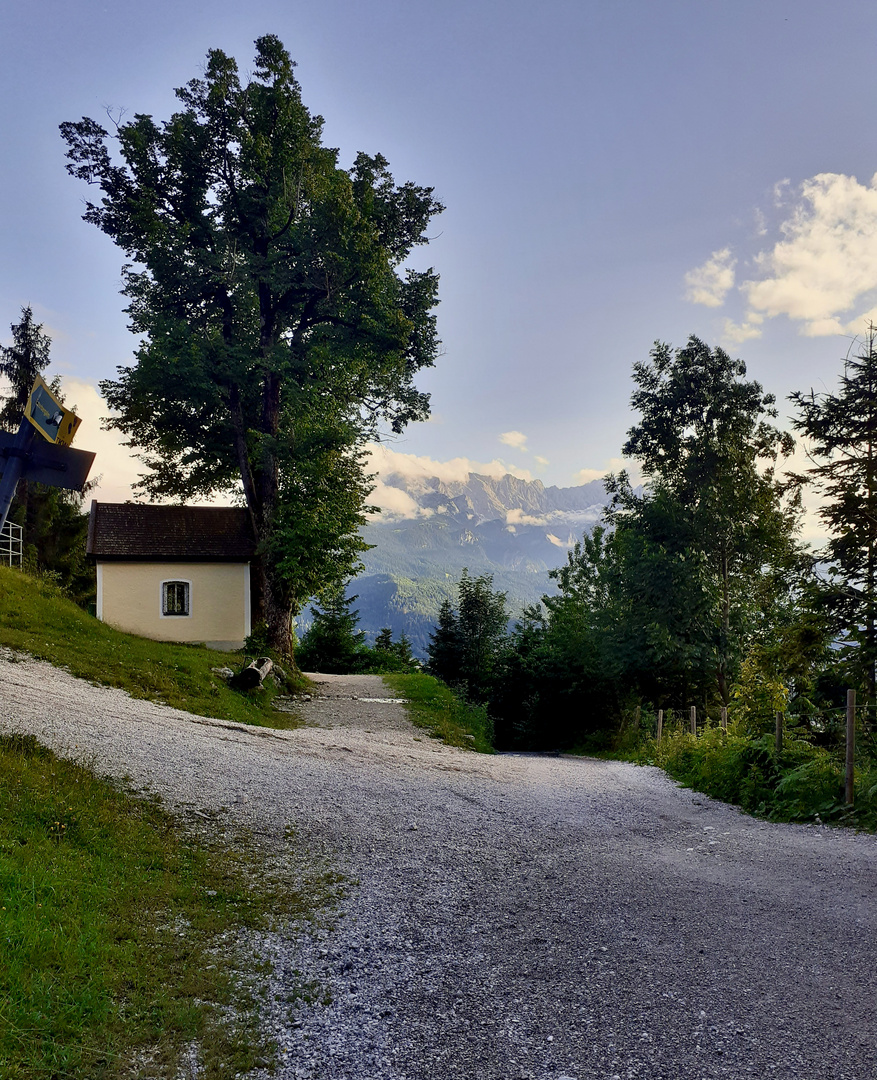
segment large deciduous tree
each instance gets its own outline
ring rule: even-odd
[[[360,153],[349,170],[338,166],[338,151],[321,145],[322,119],[304,107],[289,55],[275,36],[257,40],[254,75],[242,83],[235,61],[220,51],[209,52],[205,75],[176,91],[183,108],[161,124],[140,113],[110,132],[90,118],[62,125],[71,174],[101,188],[102,199],[87,204],[85,217],[112,238],[134,262],[123,271],[131,329],[142,338],[136,362],[101,387],[116,415],[109,424],[126,434],[149,468],[141,487],[151,495],[183,499],[240,489],[258,541],[257,583],[270,643],[281,651],[290,650],[290,616],[309,596],[354,570],[362,544],[357,536],[370,486],[361,446],[385,424],[395,431],[428,415],[428,398],[413,385],[417,370],[433,363],[438,347],[433,309],[437,301],[437,274],[401,269],[413,246],[425,243],[427,222],[442,209],[430,188],[395,183],[383,156]],[[109,152],[114,140],[122,163]]]
[[[822,581],[821,597],[844,641],[853,647],[850,658],[872,703],[877,702],[877,328],[871,325],[857,357],[847,357],[837,393],[798,392],[790,396],[798,410],[793,424],[806,437],[813,466],[807,473],[825,499],[818,513],[829,529],[830,537],[824,552],[829,564],[827,577]]]
[[[621,533],[631,534],[637,562],[660,594],[641,607],[652,616],[645,643],[652,668],[662,652],[682,674],[688,670],[706,692],[710,682],[725,703],[741,656],[770,621],[769,611],[793,579],[801,557],[794,537],[799,515],[798,500],[775,475],[778,460],[792,451],[793,439],[769,422],[777,416],[773,398],[757,382],[746,380],[746,364],[692,336],[683,349],[657,343],[648,362],[634,365],[635,390],[630,401],[642,418],[630,429],[623,453],[640,460],[648,485],[644,495],[635,494],[624,476],[609,481],[616,502],[610,518]],[[659,587],[661,568],[666,572],[666,588]]]

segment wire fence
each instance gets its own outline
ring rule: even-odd
[[[803,739],[840,759],[844,764],[846,802],[851,805],[853,801],[855,771],[857,766],[864,767],[877,763],[877,704],[856,705],[856,690],[848,689],[846,706],[815,708],[807,711],[791,712],[783,711],[774,713],[774,749],[778,758],[788,738]],[[665,734],[683,732],[698,737],[711,730],[728,730],[728,725],[736,719],[735,714],[743,711],[738,707],[717,706],[704,708],[691,705],[650,711],[637,708],[632,725],[639,733],[654,737],[659,747]]]

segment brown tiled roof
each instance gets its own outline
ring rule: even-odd
[[[246,510],[240,508],[101,503],[95,500],[91,508],[87,547],[87,554],[98,560],[141,561],[224,561],[245,562],[252,559],[255,547]]]

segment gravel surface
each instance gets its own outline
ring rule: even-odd
[[[0,652],[0,729],[33,732],[54,748],[93,761],[100,772],[129,777],[183,806],[224,814],[230,828],[245,827],[269,843],[292,825],[311,850],[355,880],[334,931],[266,938],[262,946],[275,962],[271,1000],[306,976],[330,988],[331,1005],[300,1005],[290,1018],[277,1005],[265,1019],[282,1047],[281,1080],[699,1080],[782,1077],[791,1080],[873,1080],[877,1075],[876,838],[817,827],[768,824],[676,786],[657,770],[587,759],[478,755],[441,746],[411,727],[399,703],[362,700],[391,696],[378,677],[320,677],[320,696],[306,706],[307,728],[275,732],[200,718],[89,685],[49,666]]]

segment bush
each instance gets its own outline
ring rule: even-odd
[[[739,806],[748,812],[780,821],[807,821],[846,823],[870,830],[877,828],[877,768],[869,762],[857,769],[854,806],[849,808],[844,802],[844,766],[834,754],[802,737],[787,737],[782,752],[777,757],[773,735],[749,735],[732,726],[731,730],[708,729],[696,737],[679,728],[665,734],[660,746],[651,738],[644,742],[637,760],[659,765],[682,784],[716,798]]]

